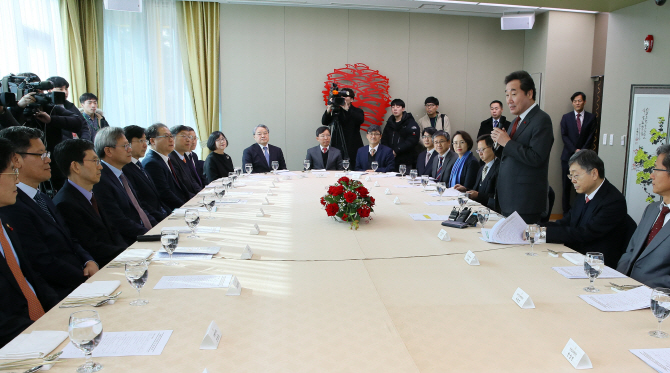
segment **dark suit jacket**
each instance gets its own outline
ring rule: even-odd
[[[516,133],[504,148],[499,171],[496,202],[499,206],[503,215],[507,216],[516,211],[525,219],[533,220],[547,210],[548,186],[548,172],[550,153],[554,141],[551,118],[536,105],[518,126]],[[507,132],[511,133],[512,125]]]
[[[160,200],[171,209],[179,208],[190,199],[189,194],[178,185],[170,169],[157,152],[152,150],[147,152],[145,156],[141,161],[147,173],[151,178],[158,191]]]
[[[142,208],[150,214],[158,222],[159,222],[166,218],[172,210],[171,208],[166,205],[161,201],[159,193],[151,178],[146,175],[138,166],[131,162],[123,167],[122,171],[129,181],[137,196]]]
[[[605,265],[615,268],[625,250],[628,243],[626,239],[627,208],[625,198],[609,181],[605,180],[593,199],[589,203],[585,202],[584,194],[578,194],[573,208],[566,213],[561,220],[546,223],[547,229],[546,239],[548,243],[562,243],[574,250],[584,254],[588,252],[599,252],[604,253]]]
[[[479,168],[477,178],[475,182],[475,186],[471,189],[478,191],[478,196],[474,200],[482,204],[483,205],[495,210],[495,191],[498,175],[500,163],[500,159],[496,158],[490,170],[487,171],[486,177],[482,180],[482,172],[485,165],[483,165]]]
[[[351,104],[349,110],[339,110],[338,119],[339,127],[341,130],[342,135],[341,137],[339,129],[332,126],[334,117],[326,110],[322,116],[322,125],[327,126],[331,126],[330,131],[332,135],[331,145],[341,151],[343,155],[343,159],[349,159],[351,164],[355,164],[355,160],[358,149],[363,146],[360,127],[364,122],[364,111]],[[346,144],[346,152],[344,149]]]
[[[175,170],[176,175],[179,182],[188,192],[190,196],[189,199],[198,193],[202,188],[194,177],[191,173],[191,170],[187,163],[180,159],[178,154],[174,151],[169,154],[169,157]]]
[[[228,177],[229,173],[234,171],[234,166],[231,158],[227,153],[222,154],[218,154],[214,152],[208,154],[206,159],[204,168],[206,177],[206,181],[208,184],[220,178],[224,177]]]
[[[477,137],[484,135],[490,135],[493,129],[493,118],[489,116],[489,118],[481,122],[479,131],[478,132]],[[507,121],[505,116],[501,116],[499,120],[499,125],[502,129],[507,130],[512,124],[508,121]]]
[[[475,183],[477,179],[478,173],[480,166],[479,160],[472,154],[465,162],[462,169],[460,177],[456,180],[456,184],[459,184],[463,186],[467,189],[473,189],[476,185]],[[450,178],[451,177],[447,178],[447,182],[449,182]],[[450,153],[454,151],[452,150]],[[453,172],[453,165],[452,170]]]
[[[145,234],[149,229],[143,226],[138,212],[133,205],[122,184],[109,167],[104,162],[100,182],[93,187],[93,191],[99,205],[102,205],[107,214],[112,225],[117,228],[127,245],[131,245],[136,241],[137,236]],[[152,225],[157,224],[151,215],[146,213]],[[136,192],[134,197],[137,199]]]
[[[572,110],[571,112],[564,114],[560,122],[562,139],[563,139],[564,147],[561,156],[561,160],[567,162],[571,156],[575,153],[576,149],[582,149],[592,143],[594,134],[595,116],[591,113],[584,111],[584,117],[581,132],[577,131],[576,114]]]
[[[439,180],[436,180],[436,182],[443,182],[448,183],[452,168],[454,164],[458,158],[458,156],[453,150],[449,150],[445,156],[444,164],[443,168],[444,170]],[[430,175],[434,179],[437,175],[439,163],[439,158],[436,158],[433,163]]]
[[[328,150],[327,161],[326,165],[323,164],[323,158],[321,149],[319,144],[316,146],[308,149],[305,159],[310,160],[312,169],[342,170],[342,154],[339,149],[330,146]]]
[[[118,231],[111,223],[102,204],[98,202],[99,216],[95,211],[91,204],[82,193],[66,181],[54,199],[54,203],[63,217],[70,230],[85,250],[89,252],[101,268],[125,250],[128,246],[121,237]]]
[[[45,202],[54,220],[50,217],[27,195],[19,188],[16,204],[0,208],[0,214],[11,218],[15,232],[21,242],[24,253],[28,258],[33,269],[40,274],[61,299],[70,294],[73,290],[87,279],[82,272],[86,263],[93,260],[92,256],[82,248],[78,242],[74,241],[64,220],[51,200],[45,196]]]
[[[198,174],[202,179],[203,183],[207,184],[206,179],[206,177],[204,173],[204,167],[205,161],[199,159],[198,155],[193,152],[192,153],[193,159],[195,163],[196,169],[198,173]]]
[[[378,163],[378,167],[377,172],[389,172],[395,170],[395,158],[392,149],[384,145],[379,144],[374,158]],[[359,148],[357,152],[355,170],[358,171],[366,171],[371,168],[371,162],[368,162],[368,157],[370,149],[369,145]]]
[[[243,166],[248,163],[252,163],[253,167],[252,173],[263,173],[272,171],[271,162],[276,160],[279,163],[278,170],[282,170],[287,169],[282,150],[278,147],[268,144],[268,149],[270,160],[270,165],[266,160],[265,156],[261,147],[256,142],[243,151],[242,167]]]
[[[432,167],[434,160],[437,156],[437,151],[433,151],[429,160],[427,164],[425,164],[425,160],[427,152],[427,149],[422,152],[418,154],[417,160],[417,164],[416,168],[419,176],[424,175],[430,175],[431,171],[432,171]]]
[[[199,162],[198,158],[194,151],[189,154],[191,155],[186,155],[187,164],[192,178],[194,182],[196,182],[200,189],[204,188],[204,186],[208,184],[202,172],[198,172],[197,165]]]
[[[29,317],[27,301],[7,263],[6,258],[0,255],[0,303],[3,307],[0,307],[0,349],[34,322]],[[17,234],[13,231],[14,223],[10,221],[8,217],[3,214],[0,218],[15,251],[22,273],[34,290],[45,312],[50,309],[59,302],[59,298],[55,291],[45,282],[40,275],[33,270],[27,257],[23,250],[22,246]]]

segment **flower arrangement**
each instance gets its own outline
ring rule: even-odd
[[[320,202],[325,208],[327,215],[334,218],[338,217],[343,221],[349,222],[351,228],[358,229],[361,218],[367,218],[371,220],[370,213],[374,211],[372,208],[375,204],[375,199],[369,195],[367,190],[360,181],[350,179],[346,177],[341,177],[336,184],[330,186],[327,194],[320,198]]]

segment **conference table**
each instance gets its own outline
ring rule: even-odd
[[[595,372],[653,372],[651,368],[627,350],[670,347],[670,340],[651,338],[647,333],[658,325],[649,309],[627,312],[602,312],[580,299],[589,280],[564,278],[551,267],[574,265],[563,258],[548,256],[547,247],[560,252],[572,252],[562,245],[536,244],[537,257],[526,256],[528,245],[506,245],[483,242],[479,227],[463,229],[445,228],[437,221],[413,221],[409,213],[448,215],[452,207],[425,204],[438,198],[398,177],[361,176],[361,180],[376,200],[371,222],[361,222],[358,231],[328,216],[318,200],[340,175],[333,171],[324,177],[298,171],[291,176],[257,175],[241,177],[234,191],[229,198],[241,199],[244,203],[219,205],[212,220],[201,220],[200,226],[220,226],[219,233],[200,233],[198,241],[181,234],[179,246],[221,246],[221,250],[210,260],[182,261],[180,266],[167,266],[155,260],[149,265],[149,278],[141,293],[150,303],[139,308],[128,305],[138,295],[125,279],[123,267],[105,267],[88,281],[121,280],[122,295],[114,304],[97,307],[105,332],[173,330],[161,356],[102,357],[93,359],[104,365],[102,372],[220,372],[567,372],[575,370],[561,352],[571,338],[590,356]],[[152,290],[162,276],[201,275],[235,274],[243,288],[239,296],[227,296],[225,288]],[[54,308],[27,330],[67,330],[69,314],[77,309]],[[216,350],[200,350],[200,344],[211,321],[215,321],[223,335]],[[531,296],[536,308],[523,310],[511,298],[518,287]],[[73,372],[84,359],[63,359],[50,370],[54,372]],[[186,224],[171,217],[155,227],[147,234],[158,234],[162,228]],[[160,242],[136,242],[131,248],[159,249]],[[480,266],[468,265],[463,256],[470,250],[476,254]],[[613,293],[603,278],[594,283],[604,293]],[[239,259],[246,245],[254,251],[251,260]],[[443,241],[436,236],[443,227],[451,240]],[[616,279],[616,283],[637,284],[633,279]],[[259,235],[249,234],[254,224],[260,227]],[[187,205],[195,205],[201,197],[195,197]],[[263,205],[269,188],[273,193]],[[262,207],[265,216],[257,216]]]

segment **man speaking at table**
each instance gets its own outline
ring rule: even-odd
[[[517,71],[512,73],[505,78],[506,90],[506,100],[511,112],[516,118],[507,132],[495,127],[491,133],[492,140],[504,148],[502,154],[497,185],[496,202],[504,216],[508,216],[516,211],[527,223],[537,223],[540,219],[541,214],[547,210],[549,156],[554,141],[551,118],[535,104],[536,90],[532,77],[526,71]]]
[[[249,163],[251,163],[253,167],[253,173],[264,173],[272,171],[272,161],[278,161],[278,170],[285,170],[286,166],[282,150],[278,147],[269,144],[269,130],[267,126],[263,124],[259,124],[254,129],[253,135],[256,143],[250,146],[243,151],[243,157],[242,164],[243,166]]]

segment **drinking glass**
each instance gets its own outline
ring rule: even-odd
[[[482,227],[484,227],[488,220],[490,216],[490,209],[486,208],[480,208],[478,212],[478,219],[481,226]]]
[[[147,261],[144,260],[140,261],[133,261],[125,263],[125,274],[126,278],[132,287],[138,291],[138,299],[130,302],[130,306],[142,306],[148,304],[148,300],[140,299],[140,290],[145,284],[147,280],[148,276],[148,266]]]
[[[409,176],[412,182],[416,181],[415,180],[418,176],[418,171],[415,169],[411,169],[413,170],[410,170]]]
[[[176,262],[173,262],[172,255],[176,249],[178,245],[179,235],[178,231],[169,230],[161,231],[161,244],[163,248],[169,255],[169,262],[164,265],[172,266],[180,264]]]
[[[350,160],[348,159],[346,159],[342,161],[342,165],[344,169],[345,173],[347,173],[350,165]]]
[[[206,195],[203,195],[202,203],[209,213],[208,217],[206,219],[210,220],[214,219],[211,215],[212,210],[215,205],[216,201],[213,195],[209,194],[204,194]]]
[[[599,292],[599,290],[593,286],[595,280],[602,272],[604,268],[604,256],[602,253],[594,252],[587,252],[585,257],[584,264],[584,270],[590,281],[590,285],[584,288],[585,291],[590,292]]]
[[[197,209],[187,209],[185,215],[185,221],[187,225],[191,230],[191,235],[187,236],[187,238],[201,238],[195,234],[195,230],[200,220],[199,213]]]
[[[439,182],[437,183],[436,184],[436,188],[438,195],[438,201],[442,201],[441,200],[442,195],[446,189],[446,185],[445,182]]]
[[[399,167],[399,173],[401,173],[401,178],[404,178],[404,174],[406,173],[407,168],[405,164],[400,164]]]
[[[375,172],[376,174],[376,170],[378,169],[378,162],[375,161],[371,163],[371,167],[374,173]]]
[[[279,166],[279,165],[278,161],[272,161],[271,165],[273,170],[273,173],[275,174],[278,172],[276,172]]]
[[[460,206],[460,209],[463,210],[463,208],[467,205],[469,198],[468,194],[466,193],[460,193],[458,197],[458,202]]]
[[[309,171],[311,164],[310,160],[304,160],[304,164],[303,162],[304,168],[304,172],[305,172]]]
[[[235,188],[235,183],[237,176],[235,172],[229,172],[228,178],[231,186],[234,188]]]
[[[423,190],[422,188],[422,192],[424,192],[426,187],[428,184],[429,180],[428,176],[423,175],[422,177],[421,175],[421,183]]]
[[[242,168],[238,167],[234,168],[234,169],[236,173],[236,178],[237,178],[241,177],[242,173]]]
[[[650,336],[658,338],[668,338],[668,334],[662,331],[661,330],[661,324],[664,319],[670,314],[670,289],[666,288],[654,288],[651,294],[651,309],[654,315],[658,321],[658,330],[650,331],[649,334]]]
[[[85,354],[86,360],[84,364],[78,367],[76,371],[80,373],[96,372],[102,369],[102,365],[91,360],[92,351],[100,342],[102,338],[103,330],[101,321],[97,312],[92,310],[85,310],[72,313],[69,318],[68,330],[70,339],[73,344]]]
[[[226,193],[226,189],[225,185],[220,185],[222,186],[215,186],[214,191],[215,194],[218,200],[221,202]]]
[[[539,230],[539,226],[536,224],[529,224],[526,229],[525,231],[526,239],[530,242],[531,250],[531,251],[526,253],[526,255],[531,256],[536,256],[539,254],[535,253],[534,254],[533,248],[536,241],[538,237]]]
[[[246,163],[245,165],[245,169],[247,173],[247,175],[250,175],[253,169],[253,164],[251,163]]]

